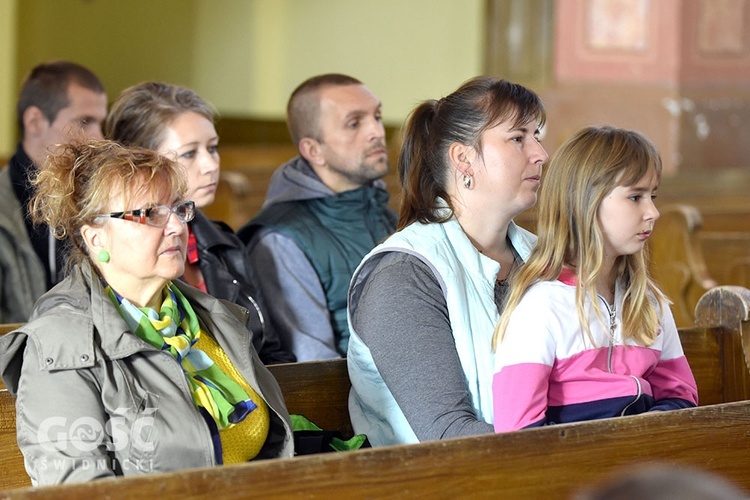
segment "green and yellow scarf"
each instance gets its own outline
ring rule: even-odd
[[[113,290],[110,286],[106,286],[107,293],[134,334],[156,348],[170,353],[180,364],[189,383],[195,405],[206,410],[215,421],[219,429],[228,428],[241,421],[257,407],[242,387],[223,372],[207,354],[195,346],[203,333],[196,315],[186,297],[170,282],[164,288],[162,294],[163,301],[158,313],[152,308],[139,308]]]

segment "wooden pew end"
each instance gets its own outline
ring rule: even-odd
[[[750,290],[739,286],[719,286],[707,291],[699,300],[695,308],[695,321],[697,326],[720,326],[732,329],[736,328],[738,324],[750,320]]]

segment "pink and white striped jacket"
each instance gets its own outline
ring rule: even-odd
[[[541,282],[530,287],[512,314],[506,334],[495,355],[495,371],[492,388],[495,431],[503,432],[536,426],[636,414],[647,411],[679,409],[697,405],[698,400],[696,383],[682,349],[672,313],[666,304],[661,310],[659,331],[653,345],[646,347],[622,340],[621,318],[623,289],[620,283],[616,288],[614,308],[601,298],[600,308],[610,317],[597,317],[594,309],[587,303],[588,319],[595,345],[581,331],[575,304],[575,275],[566,269],[557,281]]]

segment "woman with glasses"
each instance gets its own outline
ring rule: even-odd
[[[183,170],[176,162],[156,152],[104,141],[68,146],[58,155],[50,156],[34,183],[36,191],[30,210],[36,223],[47,223],[57,238],[66,238],[71,247],[70,268],[66,279],[39,299],[29,323],[0,339],[0,373],[8,389],[17,396],[17,433],[26,468],[34,485],[84,481],[107,476],[130,475],[241,462],[255,459],[292,456],[293,442],[289,419],[279,387],[255,353],[246,324],[246,310],[210,296],[182,282],[188,243],[187,225],[196,215],[194,203],[186,199],[187,188]]]
[[[127,146],[136,146],[155,150],[176,160],[183,166],[187,174],[187,200],[193,200],[199,209],[213,203],[219,179],[220,158],[218,151],[219,138],[214,125],[214,114],[209,105],[190,89],[158,82],[145,82],[124,90],[113,103],[104,125],[105,137]],[[243,246],[230,227],[220,221],[211,221],[198,210],[193,221],[188,224],[188,251],[182,280],[211,295],[240,305],[249,310],[248,327],[253,334],[253,344],[265,364],[297,361],[292,353],[282,348],[279,337],[266,320],[265,307],[251,276],[252,270],[246,262]]]

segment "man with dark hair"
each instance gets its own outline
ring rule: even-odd
[[[299,362],[346,356],[349,334],[346,308],[349,281],[360,260],[383,239],[395,230],[396,215],[386,206],[389,198],[382,179],[389,169],[380,101],[359,81],[346,75],[324,74],[305,80],[291,95],[287,110],[287,121],[291,136],[300,154],[279,168],[272,176],[263,210],[237,233],[246,244],[254,278],[269,305],[269,319],[279,333],[286,348],[294,352]]]
[[[34,191],[29,181],[43,165],[47,154],[54,152],[58,144],[102,138],[101,125],[106,116],[107,99],[103,84],[89,69],[71,62],[57,61],[37,65],[24,82],[17,105],[17,116],[21,139],[7,166],[0,170],[0,226],[0,323],[27,321],[37,298],[63,278],[64,253],[60,241],[54,238],[46,226],[34,226],[29,217],[28,204]]]

